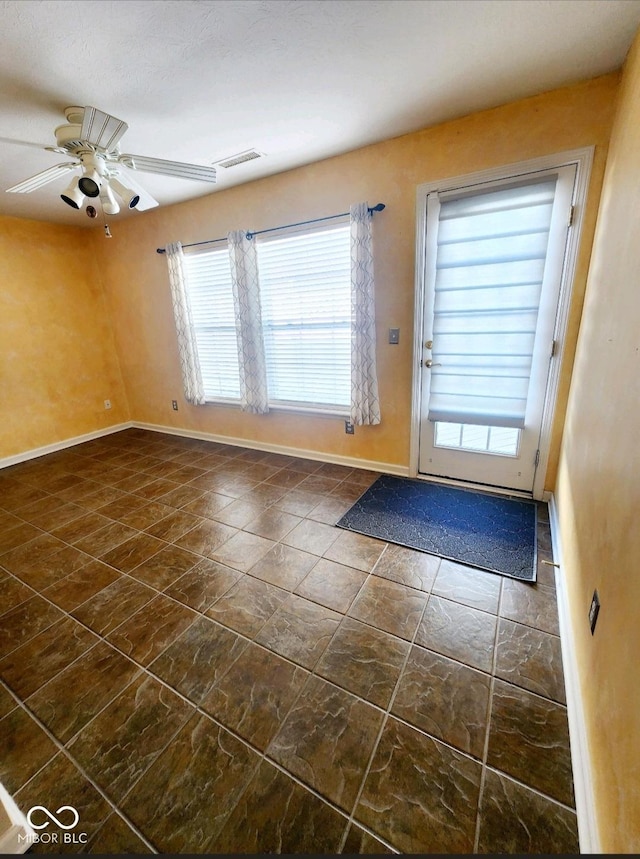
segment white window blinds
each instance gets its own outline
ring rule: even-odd
[[[539,182],[441,200],[436,193],[429,196],[427,230],[437,230],[437,250],[435,266],[435,296],[429,408],[428,420],[509,427],[524,427],[525,416],[540,296],[548,243],[556,180],[546,177]]]
[[[261,237],[257,246],[263,330],[270,405],[300,405],[312,408],[348,410],[350,401],[351,337],[350,258],[350,227],[348,220],[343,224],[322,227],[308,232],[276,237]]]
[[[229,253],[226,245],[219,250],[185,253],[184,261],[194,328],[205,396],[207,400],[239,400],[240,394],[236,330]]]

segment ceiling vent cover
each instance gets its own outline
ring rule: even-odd
[[[250,149],[214,163],[218,166],[226,169],[237,166],[243,163],[256,159],[264,157],[264,154],[254,149]]]

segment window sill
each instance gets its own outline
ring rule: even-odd
[[[348,420],[350,417],[349,411],[347,407],[333,409],[329,407],[315,406],[307,406],[295,404],[269,403],[269,412],[280,412],[305,415],[324,418],[336,418],[342,420]],[[205,405],[222,406],[240,410],[241,408],[239,401],[221,399],[207,399]]]

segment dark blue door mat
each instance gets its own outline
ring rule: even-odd
[[[536,502],[488,494],[479,491],[465,490],[418,480],[382,475],[337,523],[338,527],[443,557],[457,562],[529,582],[536,582]]]

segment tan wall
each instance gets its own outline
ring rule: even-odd
[[[638,34],[626,64],[612,137],[595,240],[559,467],[556,493],[563,547],[563,570],[568,588],[591,756],[602,849],[605,853],[640,852],[640,676],[637,663],[640,655],[640,524],[640,272],[640,38]],[[598,588],[601,609],[594,637],[589,632],[588,609],[594,588]]]
[[[97,265],[87,231],[14,218],[0,218],[0,459],[128,420],[129,413]],[[111,399],[113,408],[105,412],[103,399]]]
[[[615,74],[544,94],[381,143],[299,169],[209,195],[198,200],[156,210],[111,225],[114,239],[107,241],[98,233],[94,240],[112,310],[119,354],[134,420],[400,465],[409,466],[415,243],[415,186],[428,181],[454,176],[588,145],[596,145],[593,177],[569,327],[568,343],[548,481],[552,486],[588,264],[589,252],[619,76]],[[374,219],[379,375],[383,423],[378,427],[357,427],[354,437],[345,435],[342,420],[277,413],[256,417],[222,406],[191,407],[183,401],[165,261],[154,249],[171,241],[193,242],[226,235],[230,229],[260,229],[348,210],[350,204],[359,200],[382,201],[388,208]],[[401,327],[400,346],[387,344],[387,327]],[[171,399],[179,400],[180,412],[171,411]]]

